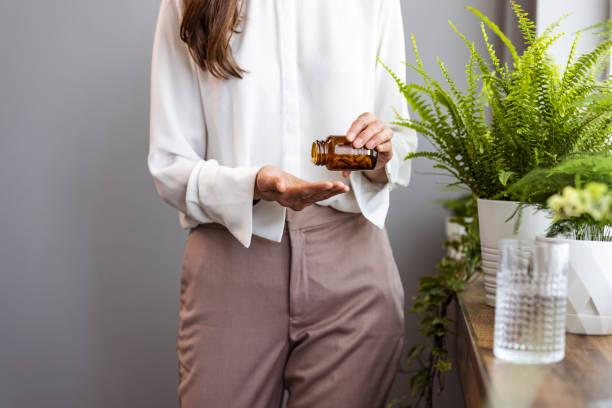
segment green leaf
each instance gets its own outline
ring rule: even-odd
[[[411,347],[407,354],[405,362],[408,367],[412,362],[416,358],[421,355],[421,353],[425,350],[426,346],[425,344],[418,344],[412,347]]]
[[[463,280],[457,279],[451,282],[451,289],[455,292],[460,292],[464,290],[465,290],[466,284],[467,283]]]
[[[431,354],[438,357],[443,358],[448,354],[448,351],[446,349],[439,347],[435,347],[437,348],[432,349]]]
[[[449,362],[443,361],[442,359],[438,359],[438,360],[435,365],[435,368],[443,372],[450,371],[452,367],[452,364]]]
[[[512,171],[500,170],[499,173],[499,180],[501,184],[505,187],[507,186],[508,182],[512,177],[516,175],[516,173]]]

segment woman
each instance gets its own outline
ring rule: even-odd
[[[181,272],[181,300],[177,346],[179,365],[178,395],[183,407],[259,408],[280,406],[284,387],[289,391],[288,407],[383,407],[398,367],[404,334],[404,292],[384,227],[391,187],[409,184],[410,166],[401,159],[416,148],[416,134],[387,124],[394,119],[393,107],[405,118],[408,109],[392,79],[376,60],[377,55],[403,78],[404,40],[399,0],[244,0],[162,0],[155,36],[152,65],[150,151],[147,161],[160,197],[179,210],[181,226],[189,230]],[[331,134],[345,134],[355,147],[376,148],[380,156],[373,171],[330,172],[309,162],[310,143]]]

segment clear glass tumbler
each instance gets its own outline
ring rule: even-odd
[[[516,239],[503,239],[499,241],[500,257],[497,282],[494,341],[494,355],[509,362],[531,364],[556,362],[562,360],[565,354],[565,332],[567,289],[567,277],[569,254],[569,244],[563,243],[524,241]]]

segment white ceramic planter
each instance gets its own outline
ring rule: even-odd
[[[588,241],[581,241],[569,239],[551,238],[538,237],[537,240],[544,241],[566,242],[570,243],[570,253],[568,277],[567,331],[571,333],[593,335],[612,335],[612,242]]]
[[[517,234],[514,234],[514,226],[517,218],[515,217],[506,222],[518,208],[519,202],[478,199],[480,237],[482,252],[483,270],[489,284],[485,286],[487,305],[495,307],[495,293],[499,256],[498,243],[500,239],[511,238],[534,240],[539,235],[544,235],[552,220],[545,211],[537,211],[534,206],[524,206],[521,221]]]

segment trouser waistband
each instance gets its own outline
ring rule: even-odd
[[[291,229],[292,230],[316,227],[322,225],[343,220],[347,221],[351,219],[361,217],[362,213],[353,213],[340,211],[328,206],[322,206],[314,204],[307,207],[300,211],[295,211],[287,207],[285,226],[285,230]]]

